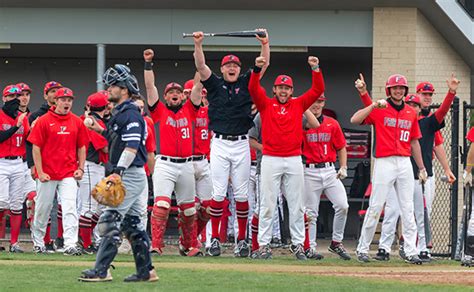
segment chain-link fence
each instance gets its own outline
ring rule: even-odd
[[[433,245],[432,252],[433,256],[450,257],[454,257],[454,246],[457,236],[457,221],[458,199],[458,187],[457,183],[450,185],[441,179],[444,175],[444,171],[439,161],[435,158],[433,166],[435,180],[435,197],[432,206],[432,210],[430,219],[432,234],[432,241]],[[446,125],[441,131],[444,140],[443,144],[451,169],[456,176],[459,172],[459,128],[460,124],[459,115],[459,99],[456,98],[450,110],[444,120]],[[437,109],[440,105],[435,105],[431,107]]]

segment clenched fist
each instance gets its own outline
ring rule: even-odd
[[[319,66],[319,59],[317,57],[313,56],[309,56],[308,59],[308,63],[312,68],[315,67]]]
[[[374,102],[373,103],[374,107],[377,108],[386,108],[387,106],[387,101],[383,99],[379,99],[381,100],[378,100]]]
[[[154,51],[151,49],[146,49],[143,53],[143,55],[145,62],[152,62],[153,60],[154,55]]]
[[[195,45],[201,45],[203,41],[204,35],[205,34],[201,31],[197,31],[199,32],[193,32],[193,37]]]
[[[266,59],[262,56],[260,56],[256,58],[255,62],[255,66],[260,67],[258,68],[263,68],[261,67],[265,66],[266,62]]]

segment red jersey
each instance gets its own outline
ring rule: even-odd
[[[16,132],[6,140],[0,143],[0,158],[11,156],[19,156],[26,157],[26,149],[25,140],[29,131],[29,124],[28,119],[26,116],[23,120],[22,124]],[[3,110],[0,110],[0,131],[6,131],[17,125],[16,124],[21,113],[20,111],[16,119],[12,118],[6,114],[5,114]]]
[[[257,156],[256,151],[254,148],[250,147],[251,161],[255,161],[257,160]]]
[[[470,142],[474,142],[474,127],[472,127],[469,131],[466,137]]]
[[[194,148],[193,155],[204,155],[209,156],[210,150],[210,138],[208,126],[209,122],[208,113],[208,107],[200,107],[196,114],[195,126],[194,131]]]
[[[108,142],[106,138],[102,135],[92,130],[86,128],[87,130],[89,143],[86,147],[86,153],[90,152],[89,151],[89,147],[92,146],[94,150],[98,153],[99,158],[99,162],[103,163],[107,163],[108,161],[108,153],[104,153],[103,151],[99,151],[108,146]],[[101,127],[105,129],[107,128],[104,122],[97,118],[95,120]],[[80,118],[83,122],[85,120],[85,116],[81,114]]]
[[[262,122],[262,134],[263,154],[267,155],[285,157],[301,155],[301,142],[303,138],[303,133],[302,124],[303,114],[317,99],[324,91],[324,82],[321,72],[312,71],[312,87],[300,97],[296,98],[291,98],[284,104],[280,103],[277,98],[271,98],[267,97],[265,91],[261,86],[259,80],[261,74],[252,72],[249,84],[249,92],[260,113]]]
[[[437,131],[436,133],[435,131],[434,144],[435,147],[440,145],[444,143],[444,139],[441,133],[441,131]]]
[[[78,161],[77,150],[89,143],[87,129],[81,119],[72,113],[65,115],[59,115],[54,112],[55,107],[51,107],[49,111],[38,119],[27,140],[41,149],[42,165],[44,172],[50,176],[51,180],[61,180],[68,177],[73,177],[74,171],[78,169]]]
[[[304,131],[303,155],[306,159],[306,163],[316,163],[335,162],[337,158],[337,152],[346,146],[346,141],[339,123],[334,119],[324,115],[322,122],[318,128],[311,129]]]
[[[193,152],[193,143],[192,122],[194,121],[196,114],[196,109],[189,99],[176,113],[174,112],[161,102],[160,102],[154,107],[150,108],[151,117],[156,125],[156,130],[157,152],[162,155],[174,157],[183,157],[181,158],[192,156]],[[163,144],[159,142],[163,140]]]
[[[387,108],[375,108],[364,121],[363,123],[369,125],[373,125],[375,129],[375,157],[404,156],[411,156],[411,140],[420,139],[422,135],[420,130],[416,111],[411,107],[406,105],[399,111],[392,107],[391,103],[387,103]]]
[[[149,117],[144,115],[144,119],[146,123],[147,127],[147,137],[145,141],[145,146],[147,153],[155,152],[156,150],[156,146],[154,129],[154,125],[153,120]],[[147,176],[149,176],[150,175],[150,171],[148,167],[148,163],[145,163],[144,168]]]

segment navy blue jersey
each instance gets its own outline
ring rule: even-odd
[[[122,153],[126,147],[129,148],[136,149],[137,153],[135,158],[131,165],[134,166],[140,167],[144,166],[147,160],[147,154],[145,144],[147,133],[147,128],[144,120],[137,106],[129,100],[127,100],[115,108],[114,113],[107,125],[108,129],[104,135],[105,135],[109,143],[109,153],[110,163],[115,167],[116,167]]]

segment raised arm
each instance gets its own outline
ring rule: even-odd
[[[365,106],[370,106],[368,105],[372,104],[372,100],[367,90],[367,89],[364,77],[362,73],[359,73],[359,80],[358,78],[355,82],[355,86],[359,93],[361,100],[364,105]]]
[[[202,44],[204,36],[203,32],[199,31],[200,32],[195,32],[193,33],[194,45],[194,52],[193,54],[196,68],[200,75],[200,79],[204,81],[205,80],[206,80],[211,76],[212,72],[208,66],[206,64]]]
[[[194,76],[193,82],[193,86],[191,91],[190,98],[191,102],[196,106],[200,106],[202,101],[202,92],[203,86],[201,82],[200,81],[200,76],[199,72],[196,72]]]
[[[456,78],[454,73],[453,72],[450,78],[446,80],[449,90],[447,94],[440,107],[434,113],[439,124],[440,123],[441,123],[449,110],[451,105],[454,100],[456,93],[456,91],[460,82],[457,78]]]
[[[257,31],[264,31],[266,36],[264,37],[260,37],[256,35],[257,40],[259,40],[261,44],[261,49],[260,56],[264,57],[267,63],[263,66],[260,74],[260,78],[262,78],[270,64],[270,51],[269,38],[267,30],[260,28],[262,29],[257,29]]]
[[[306,118],[306,122],[304,126],[304,128],[309,129],[316,128],[320,127],[320,124],[318,120],[315,116],[310,110],[311,109],[307,109],[304,113],[304,117]]]
[[[322,74],[319,67],[319,59],[314,56],[308,56],[308,63],[312,71],[312,83],[311,88],[298,98],[302,100],[304,110],[308,109],[324,92],[325,86]]]
[[[154,55],[154,51],[150,49],[146,49],[143,54],[145,63],[144,73],[144,77],[147,96],[147,102],[149,107],[154,106],[159,100],[159,94],[157,89],[155,85],[155,78],[154,73],[152,67],[152,63]]]
[[[264,89],[260,83],[260,76],[262,69],[266,65],[266,60],[263,56],[258,56],[255,61],[255,66],[251,74],[249,83],[248,88],[253,101],[259,111],[263,109],[265,105],[267,97]]]

